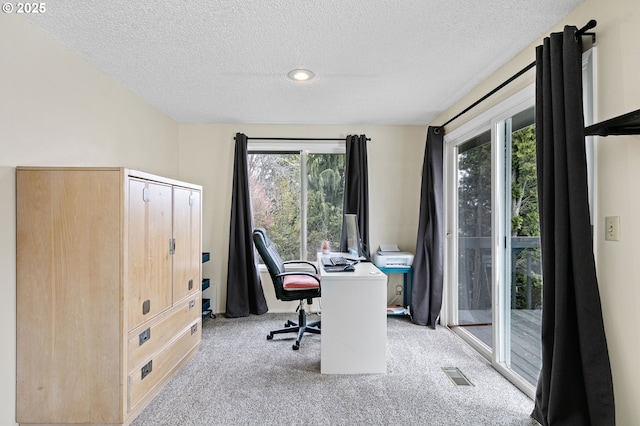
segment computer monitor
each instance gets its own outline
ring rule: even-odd
[[[346,231],[347,245],[347,252],[355,259],[359,259],[363,257],[362,243],[358,227],[357,218],[356,214],[344,214],[344,222]]]

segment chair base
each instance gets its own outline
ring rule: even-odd
[[[292,346],[292,350],[298,350],[304,333],[321,334],[321,321],[315,321],[308,324],[306,320],[306,313],[301,303],[299,310],[298,321],[297,323],[289,319],[283,328],[271,331],[267,336],[268,340],[272,340],[275,334],[293,333],[297,333],[297,337],[295,342]]]

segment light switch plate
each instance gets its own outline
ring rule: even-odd
[[[605,219],[605,240],[612,241],[619,241],[619,216],[606,216]]]

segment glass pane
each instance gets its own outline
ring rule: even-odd
[[[512,119],[511,148],[511,172],[508,180],[511,188],[510,201],[510,274],[511,280],[510,321],[511,325],[510,336],[510,368],[535,387],[541,365],[541,337],[542,282],[541,265],[540,232],[538,213],[535,141],[535,130],[533,108],[516,115]]]
[[[254,223],[254,227],[262,227],[266,229],[271,240],[284,260],[301,259],[300,231],[301,203],[300,155],[296,153],[253,153],[248,155],[250,190]]]
[[[344,186],[344,154],[308,154],[307,160],[307,259],[315,259],[317,253],[321,248],[322,241],[329,241],[331,250],[338,251],[342,225],[343,196]]]
[[[490,348],[492,341],[492,259],[491,244],[492,222],[491,200],[492,194],[491,169],[491,133],[488,131],[466,142],[459,147],[457,160],[458,182],[458,325],[463,326]]]

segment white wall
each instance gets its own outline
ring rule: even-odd
[[[212,260],[203,266],[203,274],[211,279],[217,286],[215,312],[220,313],[225,311],[232,175],[233,174],[234,138],[236,132],[244,133],[250,137],[296,137],[341,138],[349,134],[365,134],[372,139],[368,143],[369,184],[370,194],[370,239],[373,250],[381,243],[395,242],[404,250],[414,252],[415,248],[423,155],[427,128],[420,126],[342,126],[320,125],[315,126],[289,125],[253,125],[180,124],[180,179],[197,182],[204,186],[203,250],[212,252]],[[294,312],[296,302],[285,303],[277,301],[270,279],[266,273],[262,275],[265,294],[270,312]],[[393,276],[389,289],[392,294],[396,283],[401,283],[401,276]],[[204,296],[211,296],[211,289]]]
[[[147,104],[15,15],[0,13],[0,167],[0,195],[3,201],[0,205],[0,292],[0,340],[3,344],[0,350],[0,425],[12,425],[15,420],[16,337],[15,308],[16,280],[15,223],[15,167],[19,165],[42,165],[125,166],[171,177],[177,177],[178,133],[177,123]],[[37,308],[47,300],[33,300],[33,310]]]
[[[637,186],[640,181],[640,136],[612,136],[607,138],[597,138],[596,147],[597,176],[596,181],[597,190],[595,235],[597,271],[612,370],[616,403],[617,424],[626,425],[637,424],[640,413],[640,371],[637,367],[640,350],[640,310],[637,306],[640,298],[640,224],[635,219],[640,217],[640,197]],[[574,25],[580,28],[592,18],[599,22],[594,30],[597,34],[598,60],[596,122],[640,109],[640,50],[637,43],[640,24],[640,9],[636,0],[586,0],[575,11],[548,32],[561,30],[564,25]],[[442,124],[535,59],[535,46],[541,44],[541,38],[519,54],[511,61],[436,119],[433,124]],[[446,131],[451,131],[501,100],[534,81],[536,71],[532,70],[469,113],[447,126]],[[620,242],[604,241],[604,216],[620,216]]]

